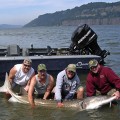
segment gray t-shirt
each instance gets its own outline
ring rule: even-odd
[[[45,93],[47,88],[49,84],[49,76],[51,75],[47,74],[46,75],[46,80],[44,84],[41,84],[40,79],[39,79],[37,74],[36,76],[36,81],[35,90],[37,93],[38,94],[44,94]]]

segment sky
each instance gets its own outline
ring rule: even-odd
[[[84,4],[86,4],[92,2],[108,2],[106,3],[116,2],[120,1],[120,0],[0,0],[0,24],[5,24],[20,25],[24,25],[28,23],[39,16],[47,13],[53,13],[57,11],[60,11],[74,8],[74,7],[78,6],[78,7]]]

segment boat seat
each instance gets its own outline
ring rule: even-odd
[[[7,48],[7,56],[19,56],[20,54],[20,47],[19,46],[15,44],[16,45],[9,45]]]

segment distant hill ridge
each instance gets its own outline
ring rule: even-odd
[[[54,26],[67,25],[71,25],[86,24],[84,23],[91,25],[109,25],[120,24],[120,1],[118,2],[111,3],[99,2],[90,3],[80,6],[81,7],[76,7],[72,9],[68,9],[64,11],[58,11],[54,13],[49,13],[38,16],[39,17],[35,19],[30,22],[23,27],[29,27],[46,26]]]
[[[13,28],[21,28],[23,26],[19,25],[14,25],[4,24],[0,24],[0,29],[4,29]]]

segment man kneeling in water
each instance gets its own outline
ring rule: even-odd
[[[33,94],[35,89],[35,92],[37,92],[37,97],[41,98],[45,100],[48,99],[51,94],[51,92],[54,86],[54,79],[51,75],[46,72],[47,69],[46,68],[45,64],[39,64],[38,67],[38,74],[35,75],[31,80],[30,87],[28,93],[28,98],[29,102],[33,108],[35,106]]]
[[[98,92],[102,95],[109,95],[116,96],[116,99],[119,99],[120,97],[120,79],[113,71],[113,70],[107,67],[105,67],[99,64],[97,60],[93,59],[89,61],[89,65],[90,71],[87,76],[86,85],[86,89],[87,95],[88,97],[93,96],[95,96],[97,93]]]
[[[15,87],[19,87],[21,91],[21,89],[21,88],[25,88],[24,89],[26,92],[27,94],[29,87],[29,86],[31,79],[35,74],[34,69],[32,67],[32,60],[28,58],[25,58],[22,64],[17,64],[12,67],[9,73],[8,79],[10,82],[12,86],[12,89],[15,89]],[[11,97],[11,96],[7,91],[5,96],[7,99]],[[19,91],[17,91],[19,92],[21,92]],[[18,93],[20,94],[22,93]]]
[[[81,85],[80,82],[80,80],[76,72],[76,65],[74,64],[70,64],[66,67],[68,68],[66,68],[57,75],[57,77],[55,89],[55,99],[57,102],[57,106],[60,107],[64,106],[62,102],[62,100],[72,100],[75,96],[76,94],[78,100],[79,99],[83,99],[83,95],[84,89]]]

